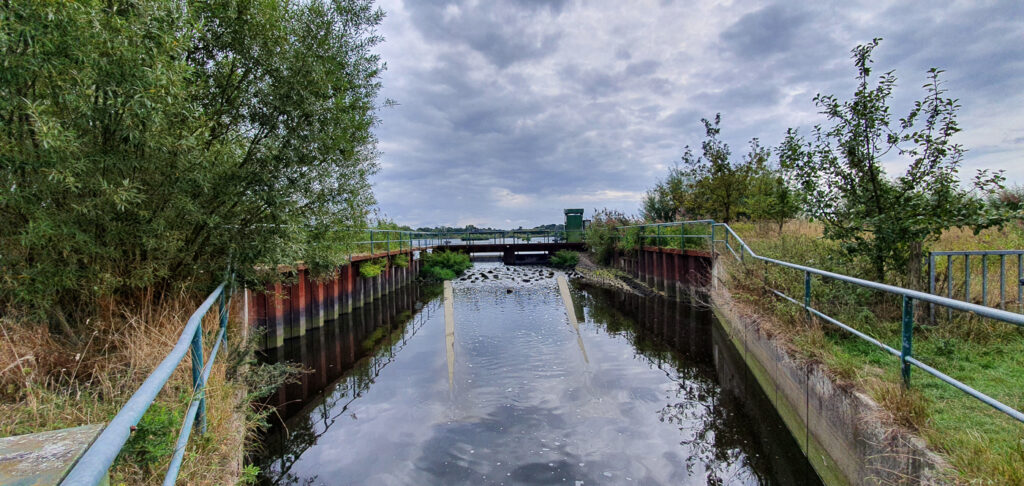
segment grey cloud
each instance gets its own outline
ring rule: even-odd
[[[519,0],[510,2],[486,2],[473,6],[463,1],[417,1],[408,3],[415,27],[431,42],[462,44],[478,52],[499,68],[504,68],[518,62],[545,57],[554,51],[561,35],[558,31],[542,32],[534,26],[539,16],[557,14],[562,8],[563,2],[546,3],[538,1]],[[449,6],[457,8],[457,13],[446,12]]]
[[[770,5],[745,15],[721,33],[720,37],[728,50],[742,58],[749,59],[783,53],[793,45],[801,31],[806,29],[811,17],[805,12],[795,9],[791,3]]]
[[[610,191],[629,194],[642,193],[681,155],[683,145],[698,146],[704,134],[699,119],[723,113],[723,138],[740,157],[751,137],[759,137],[765,145],[777,144],[789,125],[805,129],[823,121],[810,99],[818,92],[848,97],[854,88],[853,67],[848,57],[852,46],[876,36],[886,37],[876,56],[880,68],[898,70],[901,96],[918,93],[925,69],[933,65],[946,68],[951,94],[963,99],[962,127],[998,123],[991,114],[971,107],[1024,104],[1019,88],[1024,72],[1020,7],[1007,3],[985,6],[959,5],[956,15],[937,15],[922,4],[877,13],[873,4],[783,6],[738,0],[734,9],[750,13],[706,19],[711,33],[703,43],[688,44],[688,32],[658,30],[651,17],[691,15],[692,6],[663,2],[661,7],[679,12],[647,12],[630,20],[602,12],[621,7],[620,1],[605,4],[506,0],[499,2],[406,2],[402,23],[383,26],[389,42],[427,42],[414,56],[402,57],[403,45],[396,45],[384,81],[384,95],[401,103],[384,111],[377,132],[382,144],[384,169],[373,180],[383,210],[397,221],[418,225],[473,223],[500,226],[507,220],[526,225],[560,221],[562,207],[611,206],[634,214],[639,203],[619,200],[571,204],[564,196]],[[982,157],[1001,165],[1022,154],[1020,131],[1008,131],[983,147],[969,147],[968,159]],[[910,104],[901,97],[894,104],[894,113],[901,116]],[[1024,173],[1008,173],[1012,181],[1024,179]]]

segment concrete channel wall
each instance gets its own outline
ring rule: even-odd
[[[408,283],[419,274],[421,260],[414,258],[415,250],[405,249],[366,255],[353,256],[351,263],[335,269],[332,276],[324,279],[311,279],[307,267],[282,268],[282,272],[293,275],[292,283],[272,283],[260,291],[246,290],[248,306],[248,325],[259,330],[265,330],[263,349],[272,349],[282,346],[285,340],[305,335],[307,330],[323,326],[325,321],[336,319],[339,315],[349,313]],[[363,263],[386,257],[388,264],[384,271],[374,277],[361,277],[359,269]],[[407,254],[409,264],[404,268],[392,264],[394,257]]]
[[[742,315],[735,307],[728,291],[719,282],[717,260],[710,252],[652,247],[644,247],[633,254],[617,254],[614,259],[614,266],[670,297],[678,297],[697,290],[709,291],[712,308],[728,337],[800,446],[814,469],[827,485],[946,484],[941,475],[946,466],[940,457],[928,450],[921,439],[901,429],[882,423],[887,413],[867,395],[837,385],[819,366],[794,359],[783,345],[762,331],[755,316]]]

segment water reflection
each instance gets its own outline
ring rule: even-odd
[[[318,370],[275,396],[285,422],[267,435],[267,453],[259,461],[266,484],[608,484],[635,482],[643,484],[815,484],[817,479],[709,312],[685,303],[574,286],[570,291],[579,328],[572,327],[554,272],[540,267],[515,267],[478,263],[467,277],[453,284],[454,334],[446,332],[439,289],[406,288],[289,345],[275,359],[292,359]]]
[[[285,385],[267,400],[267,405],[275,407],[271,429],[264,435],[262,453],[255,461],[260,465],[264,484],[319,484],[315,477],[304,478],[291,473],[291,467],[307,450],[315,446],[319,438],[347,413],[350,405],[367,391],[382,371],[408,343],[415,334],[440,311],[437,298],[441,286],[412,283],[325,324],[322,328],[309,330],[304,338],[287,340],[284,346],[264,352],[263,359],[270,362],[290,362],[300,364],[308,371],[295,383]]]
[[[709,309],[683,301],[643,297],[588,287],[583,295],[590,311],[588,317],[611,333],[625,337],[649,364],[663,371],[676,384],[668,402],[658,413],[663,422],[676,426],[681,435],[680,444],[690,449],[684,463],[688,471],[705,470],[708,484],[757,483],[798,484],[821,484],[802,454],[798,445],[775,412],[770,401],[761,389]]]

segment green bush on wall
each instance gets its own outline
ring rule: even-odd
[[[401,268],[406,268],[409,264],[409,258],[407,254],[400,254],[394,257],[393,257],[391,262],[393,266]]]
[[[468,255],[463,253],[447,251],[436,251],[434,252],[421,254],[421,260],[423,267],[421,275],[425,280],[451,280],[462,274],[473,265]]]
[[[574,268],[579,262],[579,254],[573,251],[567,250],[560,250],[552,256],[550,261],[551,265],[560,268]]]
[[[367,278],[375,277],[381,274],[386,267],[387,263],[385,259],[381,258],[372,260],[364,261],[359,265],[359,272],[362,277]]]

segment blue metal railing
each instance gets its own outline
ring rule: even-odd
[[[861,279],[766,257],[756,254],[735,232],[728,224],[711,222],[710,234],[700,236],[708,239],[711,251],[715,252],[717,242],[722,244],[742,263],[746,255],[755,260],[800,271],[804,274],[804,296],[801,302],[777,290],[769,288],[775,295],[804,308],[808,312],[878,347],[900,359],[901,375],[906,386],[910,386],[910,367],[914,366],[1024,424],[1023,413],[941,372],[913,357],[912,352],[914,316],[914,302],[919,301],[969,313],[1019,326],[1024,327],[1024,315],[918,291]],[[844,282],[902,297],[901,349],[897,350],[868,335],[825,314],[811,306],[811,289],[812,275]],[[625,226],[619,228],[631,228],[664,227],[707,224],[709,220]],[[668,235],[672,238],[680,238],[680,247],[684,241],[681,235]],[[716,239],[716,229],[723,232],[722,239]]]
[[[937,261],[942,262],[938,258],[945,257],[946,282],[946,298],[956,298],[960,296],[959,292],[954,292],[954,258],[959,256],[963,258],[964,284],[962,297],[964,301],[971,302],[971,263],[972,257],[980,257],[981,263],[981,305],[989,306],[988,284],[989,257],[999,257],[999,300],[998,305],[1000,309],[1006,310],[1006,297],[1007,257],[1016,257],[1017,276],[1015,282],[1018,312],[1024,313],[1024,250],[981,250],[979,251],[940,251],[930,252],[928,259],[929,287],[929,293],[938,295],[936,274],[939,267]],[[929,305],[929,317],[934,322],[935,317],[934,306]]]
[[[175,447],[170,465],[163,481],[163,485],[173,485],[178,475],[192,428],[198,428],[202,434],[206,432],[205,401],[205,386],[221,344],[226,342],[226,333],[232,289],[226,292],[228,281],[219,285],[205,300],[191,316],[177,342],[170,352],[129,399],[77,462],[61,483],[63,485],[93,485],[101,483],[134,429],[161,390],[187,354],[191,354],[193,387],[193,396]],[[214,303],[219,302],[219,333],[204,366],[202,320]]]

